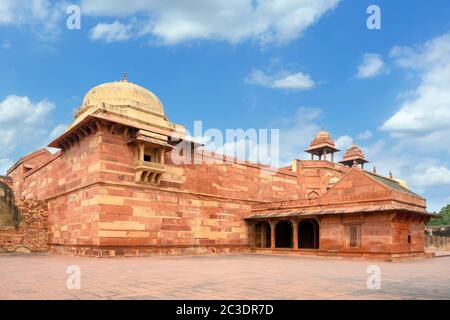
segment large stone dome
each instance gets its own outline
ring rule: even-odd
[[[128,106],[146,110],[157,114],[164,115],[163,105],[157,96],[150,91],[140,86],[123,79],[122,81],[118,81],[101,84],[93,88],[85,95],[81,109],[82,109],[88,106],[93,106],[105,104],[116,106]]]

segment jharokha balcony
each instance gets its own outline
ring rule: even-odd
[[[136,181],[138,182],[147,183],[155,185],[159,185],[162,175],[165,171],[165,166],[164,164],[146,161],[136,160],[135,163]]]
[[[162,176],[166,170],[166,167],[164,163],[164,157],[165,151],[170,147],[167,143],[167,137],[162,137],[162,136],[140,130],[133,142],[135,145],[135,166],[136,182],[155,185],[159,185],[161,181]]]

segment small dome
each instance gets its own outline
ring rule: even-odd
[[[323,128],[317,133],[316,138],[317,139],[322,139],[331,138],[331,137],[330,133]]]
[[[93,88],[85,95],[81,109],[82,109],[86,106],[93,105],[107,104],[111,105],[130,106],[135,107],[159,114],[164,115],[163,105],[157,96],[148,90],[124,79],[123,81],[119,81],[101,84]]]
[[[313,140],[310,145],[310,148],[313,147],[320,145],[326,145],[332,147],[336,146],[335,145],[334,141],[331,136],[330,133],[323,128],[317,133],[317,134],[315,138]]]
[[[338,162],[342,164],[351,167],[356,164],[360,164],[363,167],[365,163],[368,163],[362,150],[357,144],[353,143],[347,150],[342,160]]]
[[[362,150],[357,144],[353,143],[348,149],[345,154],[344,157],[344,159],[349,158],[353,159],[356,158],[360,158],[364,159],[365,158],[364,154]]]

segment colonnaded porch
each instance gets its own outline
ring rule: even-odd
[[[265,220],[257,221],[251,224],[250,241],[251,246],[257,248],[265,248],[276,249],[276,248],[297,250],[300,249],[307,249],[318,250],[320,247],[320,227],[319,222],[315,219],[287,220],[288,219],[271,220]]]

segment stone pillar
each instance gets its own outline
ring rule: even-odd
[[[272,249],[277,247],[276,246],[275,244],[276,242],[276,231],[275,233],[276,227],[276,221],[270,221],[271,233],[271,247]]]
[[[334,150],[331,154],[331,162],[334,162]]]
[[[325,147],[323,153],[324,159],[326,162],[326,157],[327,159],[326,154],[326,149]]]
[[[267,247],[267,226],[265,224],[261,224],[261,235],[260,233],[261,240],[260,238],[261,243],[261,247],[263,248]]]
[[[314,222],[313,224],[313,248],[316,248],[317,244],[316,241],[317,243],[317,232],[318,224],[317,226]]]
[[[164,164],[164,149],[160,149],[159,153],[160,151],[160,163],[163,164]]]
[[[144,144],[140,143],[142,144],[139,144],[139,159],[140,161],[144,161],[144,152],[145,148]]]
[[[256,247],[256,223],[251,222],[249,225],[248,230],[249,243],[251,247]]]
[[[311,155],[311,160],[314,160],[314,156],[312,152]]]
[[[298,249],[298,221],[294,220],[291,220],[292,226],[293,239],[292,241],[293,245],[293,249]]]

